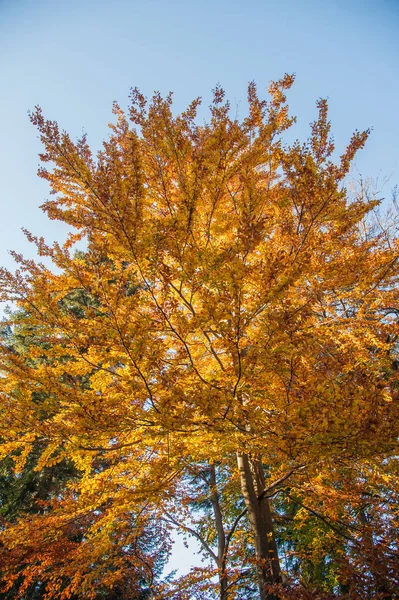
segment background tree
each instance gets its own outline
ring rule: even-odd
[[[201,553],[205,560],[206,593],[208,598],[217,598],[221,600],[244,597],[256,593],[253,584],[255,571],[254,564],[254,553],[251,535],[245,517],[246,513],[240,491],[239,481],[234,462],[222,464],[203,462],[199,464],[188,463],[185,471],[179,479],[169,506],[165,511],[166,520],[175,526],[177,531],[193,538],[199,543]],[[185,587],[191,582],[192,572],[175,583],[177,588]],[[212,576],[216,580],[212,591],[209,581]],[[196,575],[202,579],[201,570],[197,568]],[[171,594],[173,598],[177,589],[172,589]]]
[[[88,541],[96,530],[96,523],[100,522],[109,507],[99,505],[96,510],[76,515],[72,509],[69,516],[54,527],[51,523],[57,520],[56,515],[63,500],[71,497],[70,489],[80,477],[80,473],[68,459],[48,461],[45,467],[38,468],[39,460],[48,450],[48,439],[33,441],[27,457],[22,457],[23,465],[20,470],[15,470],[14,463],[18,463],[18,454],[4,458],[0,465],[0,530],[18,522],[25,522],[19,533],[26,538],[19,547],[0,547],[1,564],[0,575],[9,582],[1,596],[5,600],[21,596],[30,599],[44,598],[51,588],[53,594],[78,597],[112,598],[138,598],[142,600],[151,597],[156,578],[160,576],[169,554],[169,540],[167,531],[161,522],[143,519],[138,515],[127,512],[124,516],[127,535],[121,522],[113,532],[108,531],[110,544],[94,549]],[[20,311],[9,315],[14,321],[14,328],[5,327],[2,334],[2,340],[7,353],[19,358],[28,355],[28,348],[34,346],[42,349],[41,359],[27,359],[31,364],[48,362],[46,352],[49,348],[42,338],[40,327],[33,328],[28,325],[29,319],[27,313]],[[62,307],[83,319],[84,313],[82,306],[97,304],[80,293],[74,293],[62,302]],[[47,397],[44,392],[36,392],[32,398],[38,407],[44,404]],[[83,553],[90,561],[89,573],[79,571]],[[97,472],[102,471],[107,463],[106,458],[98,457],[95,466]],[[65,566],[54,577],[53,568],[59,568],[61,556]],[[50,415],[42,409],[40,420],[48,419]],[[88,387],[88,378],[83,378],[80,385]],[[75,596],[74,590],[77,586],[80,592]],[[68,363],[68,357],[64,356],[63,362]],[[123,568],[115,569],[118,562]],[[30,564],[34,555],[34,565]]]

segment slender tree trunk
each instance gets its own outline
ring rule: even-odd
[[[276,542],[274,537],[272,517],[268,498],[261,496],[265,486],[263,467],[260,456],[250,457],[245,453],[237,455],[238,466],[240,475],[242,492],[248,513],[249,520],[254,537],[255,550],[257,562],[257,574],[259,590],[261,600],[277,600],[276,596],[265,591],[268,585],[281,582],[281,573]]]
[[[209,473],[210,471],[211,499],[215,520],[218,539],[218,557],[219,579],[220,600],[227,600],[227,592],[228,582],[226,570],[226,540],[221,509],[219,499],[219,494],[217,488],[215,463],[211,463]]]
[[[370,571],[376,587],[376,592],[385,600],[393,600],[392,593],[389,589],[389,586],[385,580],[383,575],[379,572],[379,561],[375,555],[375,546],[372,531],[368,529],[369,521],[363,508],[359,513],[360,520],[365,527],[364,540],[365,547],[369,549],[369,555],[366,554],[366,561],[368,562]]]

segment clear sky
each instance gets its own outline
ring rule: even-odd
[[[13,248],[28,255],[33,254],[20,230],[22,225],[51,241],[61,234],[62,229],[55,222],[48,222],[38,207],[48,195],[47,185],[36,177],[40,146],[36,132],[28,120],[27,111],[40,103],[47,118],[55,119],[75,137],[86,131],[94,147],[98,148],[106,134],[113,99],[126,106],[130,87],[138,86],[147,96],[155,90],[174,92],[176,110],[182,110],[195,96],[202,95],[207,108],[216,83],[221,83],[238,114],[245,114],[246,88],[250,79],[257,82],[259,91],[266,90],[269,81],[280,77],[286,72],[296,72],[297,80],[289,95],[290,110],[299,117],[295,133],[301,140],[307,135],[309,122],[316,117],[315,100],[321,96],[329,98],[330,112],[337,149],[342,150],[354,129],[374,128],[368,144],[357,161],[358,170],[365,176],[392,176],[383,193],[389,197],[391,188],[399,181],[399,101],[398,52],[399,0],[141,0],[0,0],[0,169],[1,177],[0,264],[10,267],[12,263],[7,251]],[[186,550],[182,562],[192,560]]]
[[[32,253],[19,229],[23,226],[52,240],[63,230],[55,223],[48,223],[38,208],[48,194],[47,185],[36,177],[39,145],[35,131],[28,120],[27,111],[40,103],[47,118],[55,119],[75,137],[86,131],[93,145],[98,148],[106,134],[113,99],[126,106],[130,87],[138,86],[147,96],[155,90],[174,92],[176,110],[182,110],[195,96],[202,95],[207,108],[214,85],[220,82],[239,114],[245,114],[246,88],[248,81],[255,79],[260,90],[265,90],[269,81],[289,72],[296,72],[297,80],[289,95],[291,110],[299,117],[295,133],[301,138],[307,135],[309,122],[315,117],[315,99],[328,95],[337,148],[341,151],[353,130],[373,127],[372,135],[357,164],[363,175],[389,175],[399,167],[398,153],[399,127],[397,115],[399,94],[398,55],[399,0],[196,0],[67,0],[0,0],[0,137],[1,207],[0,264],[12,265],[7,251],[12,248]],[[395,172],[386,188],[387,195],[399,178]]]

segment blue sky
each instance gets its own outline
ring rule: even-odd
[[[289,97],[292,112],[299,117],[295,132],[300,139],[307,135],[309,122],[315,117],[315,99],[328,95],[337,148],[341,151],[353,130],[373,127],[373,133],[357,164],[363,175],[390,175],[399,165],[398,154],[399,126],[397,116],[399,91],[398,50],[399,0],[284,0],[201,0],[196,2],[179,0],[71,0],[0,0],[0,127],[1,215],[0,247],[1,265],[12,265],[7,250],[14,248],[28,254],[32,252],[19,229],[23,226],[51,240],[61,235],[62,228],[55,223],[49,223],[38,208],[48,194],[47,185],[36,177],[40,146],[34,129],[28,121],[27,111],[40,103],[47,118],[55,119],[75,137],[86,131],[94,147],[98,148],[106,134],[113,99],[126,106],[130,86],[138,86],[148,96],[155,90],[174,91],[176,111],[184,108],[192,98],[201,95],[204,99],[204,116],[214,87],[220,81],[239,114],[245,114],[246,85],[254,78],[260,90],[265,90],[269,81],[280,77],[285,72],[296,72],[297,79]],[[392,175],[385,192],[398,180],[397,172]]]
[[[196,96],[203,95],[205,116],[212,90],[219,81],[240,116],[245,114],[246,88],[249,80],[256,80],[259,90],[266,90],[269,81],[280,77],[286,72],[295,72],[297,80],[289,95],[290,110],[299,117],[294,134],[302,139],[308,135],[308,123],[316,116],[315,101],[319,96],[328,97],[337,150],[342,151],[354,129],[374,128],[368,144],[357,161],[357,168],[365,176],[391,177],[384,190],[386,197],[399,178],[399,132],[398,109],[399,105],[398,48],[399,0],[198,0],[112,0],[0,0],[0,168],[1,178],[0,265],[11,267],[12,263],[7,250],[15,249],[31,256],[32,251],[20,230],[23,226],[51,241],[62,235],[63,227],[47,220],[38,207],[48,195],[47,185],[36,177],[40,147],[36,132],[29,122],[27,111],[40,103],[47,118],[55,119],[75,137],[86,131],[94,147],[98,148],[106,135],[113,99],[126,106],[130,87],[138,86],[147,96],[155,90],[174,92],[176,111],[182,110]],[[185,561],[190,561],[190,554],[184,551]]]

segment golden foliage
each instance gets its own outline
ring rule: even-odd
[[[25,327],[34,333],[17,353],[4,345],[1,360],[1,453],[13,456],[16,470],[21,469],[36,439],[46,444],[36,469],[41,470],[67,458],[81,474],[64,497],[55,499],[52,510],[8,526],[1,536],[6,559],[5,576],[12,583],[17,562],[28,581],[35,577],[48,580],[47,597],[89,597],[94,585],[110,586],[126,567],[113,533],[121,536],[128,514],[164,510],[187,462],[230,461],[237,451],[262,456],[272,482],[291,469],[290,495],[309,499],[304,503],[333,523],[361,499],[363,491],[394,484],[386,461],[394,454],[399,431],[397,372],[392,366],[397,353],[398,275],[398,243],[380,235],[364,237],[359,228],[377,201],[349,201],[344,182],[355,154],[364,144],[369,132],[355,133],[341,157],[335,163],[325,100],[318,101],[319,116],[305,144],[284,145],[281,134],[294,123],[286,105],[285,91],[294,83],[292,75],[270,85],[270,102],[260,100],[253,82],[248,89],[249,115],[241,122],[232,118],[222,89],[215,89],[209,124],[197,125],[198,99],[177,117],[172,113],[172,99],[155,94],[150,102],[134,89],[128,116],[115,104],[116,121],[102,150],[94,158],[85,137],[75,143],[37,108],[30,118],[39,130],[44,149],[39,175],[49,182],[53,195],[42,207],[49,217],[69,224],[71,232],[66,243],[49,245],[27,232],[40,255],[51,258],[54,269],[15,255],[20,267],[16,274],[1,271],[1,299],[16,301],[25,314]],[[66,543],[64,531],[79,519],[87,520],[86,543]],[[310,514],[304,507],[295,515],[298,531]],[[100,570],[104,554],[115,568]],[[85,253],[71,250],[80,239],[85,243]],[[305,470],[295,474],[296,465],[305,465]],[[315,542],[309,552],[322,552]]]

